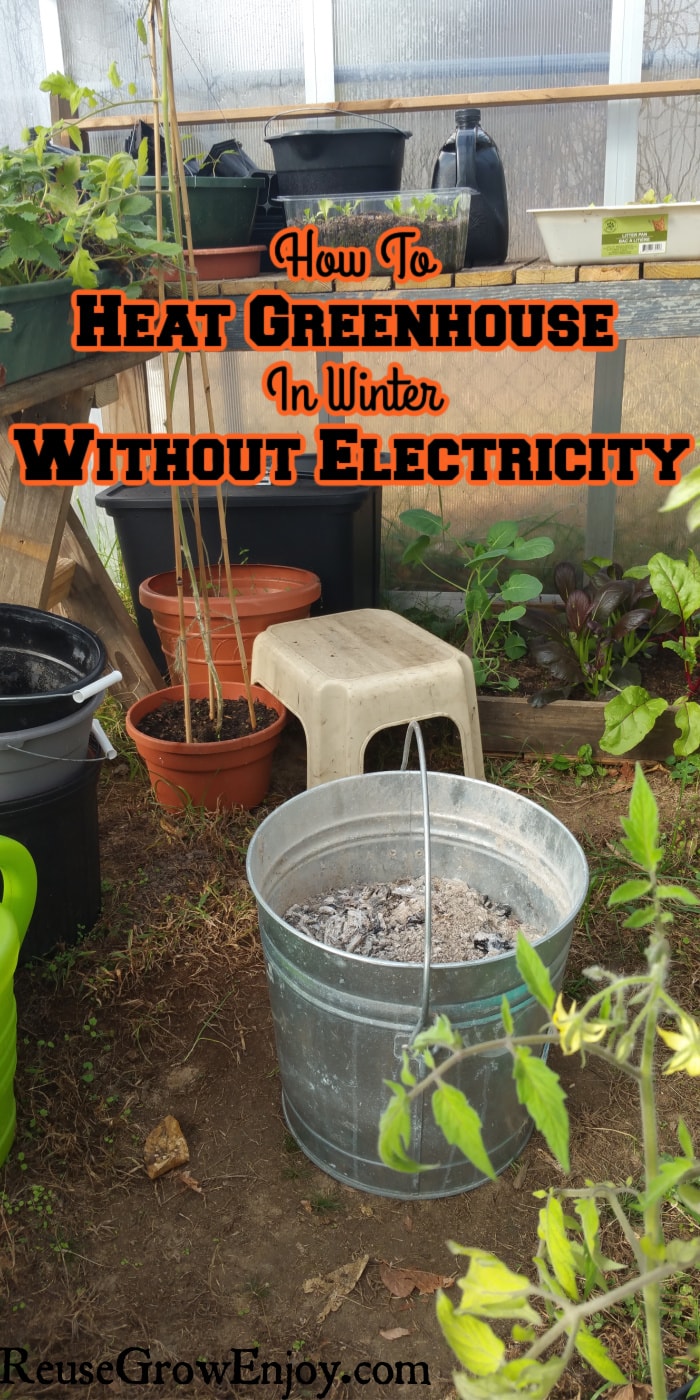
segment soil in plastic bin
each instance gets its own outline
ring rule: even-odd
[[[209,714],[209,703],[207,699],[192,700],[191,705],[192,735],[193,741],[203,743],[245,737],[252,732],[246,698],[224,700],[222,729],[218,734],[214,723]],[[185,742],[184,703],[179,701],[166,701],[157,709],[145,715],[139,722],[138,729],[149,737],[171,742]],[[256,721],[256,731],[270,727],[278,718],[278,712],[256,699],[253,704]]]
[[[371,253],[371,275],[387,275],[390,269],[378,261],[375,252],[376,242],[385,231],[397,227],[415,227],[419,229],[421,246],[428,248],[441,263],[444,270],[452,270],[461,265],[463,258],[463,225],[461,220],[428,220],[422,223],[406,214],[398,217],[388,212],[384,214],[367,212],[339,217],[331,217],[318,223],[319,244],[332,247],[367,247]]]
[[[401,962],[422,962],[424,955],[425,925],[425,883],[423,877],[337,889],[321,895],[309,903],[292,905],[283,917],[295,928],[327,946],[362,956]],[[546,931],[522,923],[510,906],[498,904],[459,879],[436,877],[431,880],[431,959],[432,963],[465,962],[513,952],[519,929],[533,943],[542,937]]]

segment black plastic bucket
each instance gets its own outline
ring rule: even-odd
[[[373,125],[366,127],[327,127],[306,125],[272,136],[267,136],[268,120],[264,139],[271,148],[276,171],[279,196],[314,195],[400,190],[406,140],[412,135],[376,118],[368,118]],[[354,117],[364,114],[347,114]]]
[[[76,769],[61,786],[34,796],[0,804],[0,834],[18,840],[31,854],[37,868],[37,898],[35,908],[20,953],[19,964],[48,953],[59,943],[72,947],[80,933],[93,927],[101,911],[101,896],[97,788],[101,762],[92,751],[89,759],[66,767]]]
[[[65,718],[75,710],[73,691],[98,679],[103,673],[106,661],[106,650],[98,636],[80,624],[41,610],[12,604],[1,604],[0,609],[0,732],[6,733],[44,725]]]

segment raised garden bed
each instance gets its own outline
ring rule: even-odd
[[[604,710],[606,702],[589,700],[559,700],[541,708],[530,705],[525,694],[499,696],[478,694],[478,707],[483,751],[487,754],[536,754],[547,757],[555,753],[575,757],[580,746],[588,743],[597,759],[620,762],[601,750],[599,744],[605,725]],[[675,709],[669,709],[658,718],[651,734],[638,746],[624,755],[626,762],[641,759],[666,759],[673,751],[673,742],[679,736],[674,719]]]

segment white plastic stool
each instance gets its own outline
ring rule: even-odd
[[[451,717],[460,734],[465,775],[483,779],[484,774],[476,693],[471,660],[460,651],[394,612],[378,609],[362,609],[271,625],[254,639],[251,679],[266,688],[302,721],[307,740],[307,787],[363,772],[364,751],[371,736],[386,727],[439,716]]]

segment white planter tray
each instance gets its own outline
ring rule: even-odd
[[[552,264],[596,264],[689,259],[700,257],[700,202],[680,202],[665,204],[645,204],[562,209],[532,209],[549,258]]]

